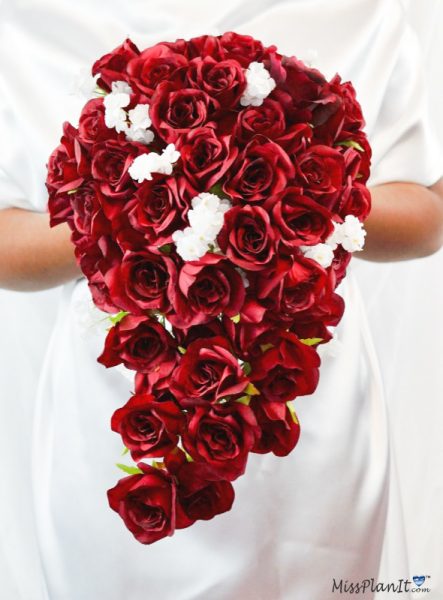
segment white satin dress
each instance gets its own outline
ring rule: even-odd
[[[122,440],[108,426],[113,411],[127,401],[132,386],[117,370],[107,370],[96,362],[103,341],[98,337],[85,337],[79,325],[78,305],[87,288],[84,279],[65,286],[35,399],[35,418],[32,451],[32,498],[42,583],[29,597],[14,600],[330,600],[333,581],[377,578],[384,534],[389,485],[389,453],[385,406],[378,366],[357,286],[351,273],[340,289],[348,308],[338,330],[339,347],[323,356],[320,384],[315,394],[295,401],[303,433],[295,451],[285,459],[252,454],[245,476],[235,482],[236,499],[232,511],[207,522],[201,522],[149,547],[138,544],[107,504],[106,492],[121,475],[114,463],[121,461]],[[142,48],[160,40],[233,30],[276,44],[281,52],[309,60],[330,77],[336,72],[353,81],[364,110],[374,154],[372,184],[406,180],[430,185],[442,175],[428,127],[415,40],[406,26],[397,0],[338,0],[252,1],[226,0],[218,4],[200,0],[86,1],[24,0],[19,3],[3,0],[0,45],[0,205],[45,210],[45,161],[59,139],[63,119],[76,120],[82,101],[67,92],[74,74],[129,36]]]

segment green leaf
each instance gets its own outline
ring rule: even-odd
[[[126,447],[124,447],[124,448],[121,455],[124,456],[129,453],[129,449]]]
[[[251,398],[249,395],[245,395],[235,400],[237,402],[243,404],[247,406],[250,404]]]
[[[219,182],[215,184],[210,188],[209,193],[213,194],[223,199],[227,199],[230,197],[223,191],[222,186],[222,184]]]
[[[157,469],[163,469],[165,467],[164,463],[160,461],[155,461],[155,459],[152,463],[152,467],[156,468]]]
[[[308,346],[313,346],[319,344],[322,340],[323,342],[323,338],[314,338],[316,337],[312,338],[300,339],[300,342]]]
[[[188,454],[185,450],[184,453],[185,451],[185,455],[187,462],[194,462],[194,459],[190,456],[192,455]]]
[[[266,352],[268,350],[275,347],[274,346],[272,343],[266,343],[268,344],[264,344],[260,345],[260,350],[261,348],[262,352]]]
[[[294,422],[294,423],[298,425],[299,423],[297,416],[295,412],[294,406],[293,406],[292,402],[287,402],[286,405],[289,411]]]
[[[116,466],[120,469],[126,473],[131,475],[140,474],[143,472],[137,467],[126,465],[117,462]]]
[[[354,148],[361,152],[364,152],[364,148],[357,142],[355,140],[349,139],[351,140],[346,140],[338,143],[337,145],[341,146],[350,147]]]
[[[254,384],[250,382],[246,387],[244,390],[244,393],[250,396],[256,395],[260,395],[260,391],[256,388]]]
[[[172,250],[172,244],[164,244],[164,245],[159,247],[159,249],[162,253],[166,254],[170,254]]]
[[[236,315],[232,317],[231,316],[231,320],[232,320],[234,324],[238,324],[240,321],[240,314],[238,314]]]
[[[245,374],[245,375],[249,375],[251,372],[252,368],[250,363],[249,362],[245,362],[242,364],[242,368]]]
[[[111,323],[114,325],[118,324],[121,320],[129,314],[129,312],[125,311],[121,311],[115,315],[112,315],[107,318],[111,321]]]

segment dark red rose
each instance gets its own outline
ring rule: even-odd
[[[206,127],[194,129],[180,139],[177,147],[180,152],[184,172],[193,185],[203,191],[207,191],[224,176],[226,172],[230,167],[237,156],[238,150],[231,140],[231,136],[227,135],[217,136],[213,128]]]
[[[148,310],[154,309],[164,313],[169,311],[171,306],[170,299],[175,290],[177,279],[177,272],[176,265],[173,259],[154,248],[136,252],[126,251],[121,263],[103,275],[114,303],[122,309],[130,312],[135,315],[141,315],[146,314]]]
[[[285,90],[290,94],[295,104],[299,106],[309,105],[314,102],[317,102],[322,97],[327,83],[323,75],[317,70],[309,67],[295,57],[282,57],[281,61],[275,61],[271,63],[270,68],[271,75],[281,86]]]
[[[282,239],[287,246],[294,248],[303,245],[314,245],[325,241],[333,233],[332,216],[330,211],[313,200],[307,197],[302,194],[300,188],[293,187],[289,187],[276,198],[272,198],[268,201],[270,208],[272,205],[272,221],[277,226],[280,231]]]
[[[251,369],[250,378],[264,397],[271,402],[287,402],[301,395],[313,394],[318,383],[319,375],[318,369],[320,362],[318,355],[314,349],[302,343],[293,333],[282,330],[263,335],[259,341],[261,347],[263,351],[251,359]]]
[[[294,412],[289,409],[286,405],[280,402],[265,402],[261,397],[257,397],[252,400],[250,405],[255,415],[261,431],[260,437],[251,452],[263,454],[272,452],[277,456],[283,457],[289,454],[294,448],[299,440],[300,432],[300,426]]]
[[[110,507],[120,515],[126,526],[138,541],[144,544],[150,544],[174,533],[175,525],[176,485],[170,475],[165,471],[140,463],[139,467],[144,471],[140,474],[131,475],[120,480],[116,486],[108,491],[108,499]]]
[[[159,135],[168,143],[175,142],[180,134],[186,133],[195,128],[214,125],[211,121],[215,112],[219,107],[218,102],[203,91],[189,88],[183,89],[167,82],[162,82],[158,87],[152,98],[150,113],[152,123]]]
[[[90,180],[79,187],[77,191],[69,195],[73,211],[73,216],[71,226],[74,232],[74,240],[77,244],[77,240],[83,236],[92,237],[96,239],[109,233],[109,224],[101,208],[101,194],[96,183]]]
[[[352,133],[352,137],[347,136],[347,139],[338,142],[335,144],[343,150],[343,156],[345,164],[345,171],[346,177],[364,184],[369,177],[370,173],[371,156],[372,152],[366,136],[363,132]]]
[[[263,138],[258,137],[251,140],[232,166],[231,175],[223,187],[226,194],[238,201],[253,202],[259,202],[282,191],[295,173],[294,167],[288,155],[280,146],[271,141],[267,141]]]
[[[89,146],[107,139],[116,137],[116,133],[114,129],[111,129],[106,126],[104,117],[105,111],[102,98],[95,98],[88,101],[82,110],[79,122],[79,139],[82,144]]]
[[[237,359],[230,350],[227,340],[221,337],[214,337],[194,341],[188,347],[173,375],[170,387],[180,404],[184,406],[211,403],[216,402],[227,397],[239,395],[244,391],[249,382],[239,364]]]
[[[332,269],[335,276],[335,286],[339,285],[341,281],[342,281],[346,274],[346,270],[352,257],[351,253],[350,253],[345,250],[339,245],[334,252],[334,259],[332,263]]]
[[[169,177],[154,174],[152,181],[145,181],[137,190],[135,194],[136,201],[130,210],[128,218],[133,229],[142,233],[149,245],[161,246],[172,241],[172,233],[179,229],[183,229],[187,223],[186,216],[191,200],[197,193],[186,178],[178,176]]]
[[[244,473],[249,452],[252,448],[259,434],[257,423],[253,412],[249,407],[237,402],[224,403],[207,407],[198,407],[188,416],[188,424],[183,433],[182,441],[186,450],[196,462],[205,462],[217,477],[232,481]]]
[[[280,321],[292,320],[297,313],[303,310],[307,310],[321,299],[325,292],[327,285],[328,274],[319,264],[300,255],[284,259],[278,259],[275,271],[259,273],[254,285],[258,300],[266,299],[270,302],[271,318]]]
[[[229,481],[219,480],[211,481],[214,475],[208,464],[195,462],[185,462],[175,475],[178,481],[177,500],[181,510],[177,509],[177,519],[176,528],[186,528],[197,520],[208,520],[231,509],[235,495],[233,486]]]
[[[273,48],[265,49],[260,41],[256,40],[250,36],[242,35],[232,32],[227,32],[219,38],[219,42],[225,57],[226,58],[234,59],[240,63],[242,67],[247,68],[252,61],[260,61],[267,52]]]
[[[329,285],[323,297],[314,305],[308,310],[299,312],[295,316],[295,320],[290,328],[300,339],[313,338],[320,338],[324,341],[330,340],[332,336],[327,327],[330,326],[336,326],[342,318],[344,310],[344,302],[342,297],[337,294],[332,292]]]
[[[356,93],[353,85],[349,82],[342,83],[339,75],[335,75],[330,83],[331,89],[343,99],[343,124],[342,129],[348,132],[352,132],[360,130],[364,127],[365,123],[360,105],[356,98]]]
[[[178,290],[170,291],[175,310],[177,314],[170,317],[171,323],[177,327],[189,327],[207,322],[222,313],[230,317],[237,315],[240,311],[245,297],[245,288],[241,277],[237,270],[221,255],[208,253],[197,261],[186,262],[179,273],[178,282]]]
[[[339,213],[342,218],[350,214],[356,216],[362,221],[369,215],[371,208],[371,195],[369,189],[364,185],[355,181],[352,186],[348,186],[344,191],[340,199],[340,205],[337,212]]]
[[[49,158],[46,185],[49,192],[55,192],[62,193],[70,191],[78,187],[82,183],[87,172],[87,164],[85,154],[78,140],[78,130],[68,123],[66,121],[63,126],[63,134],[60,145],[55,149]]]
[[[115,411],[111,420],[111,429],[122,436],[123,443],[129,450],[133,459],[137,462],[143,458],[154,457],[162,457],[176,447],[179,439],[179,435],[184,425],[184,415],[180,408],[173,402],[169,401],[158,402],[153,395],[133,395],[125,406]]]
[[[186,53],[189,58],[203,58],[207,56],[220,60],[224,59],[223,51],[218,37],[207,35],[200,36],[190,39],[187,44]]]
[[[246,81],[244,73],[240,63],[235,60],[217,60],[213,57],[207,56],[203,58],[196,58],[191,61],[186,76],[186,82],[189,87],[202,90],[212,97],[217,99],[224,111],[235,106],[239,101],[246,87]]]
[[[148,374],[155,381],[162,379],[169,375],[175,367],[178,357],[174,339],[161,324],[152,318],[129,316],[124,317],[121,321],[111,328],[106,338],[104,351],[97,361],[109,368],[122,363],[129,369]]]
[[[266,98],[261,106],[250,106],[239,112],[236,127],[236,138],[242,143],[247,143],[256,135],[262,135],[272,140],[277,139],[285,133],[287,127],[284,112],[280,103],[268,98]]]
[[[261,270],[267,267],[274,257],[275,251],[275,233],[271,225],[269,214],[260,206],[236,206],[225,213],[225,223],[218,237],[220,247],[227,257],[235,264],[247,270]]]
[[[172,81],[177,76],[179,81],[183,79],[178,74],[188,65],[188,60],[181,54],[164,44],[160,43],[143,51],[129,62],[127,69],[129,76],[131,85],[136,89],[145,94],[148,99],[152,97],[152,95],[159,84],[163,81]]]
[[[315,197],[318,201],[327,206],[331,205],[335,201],[343,186],[344,182],[344,159],[342,154],[336,149],[331,148],[327,146],[318,145],[312,146],[305,152],[297,157],[297,178],[299,183],[311,197]]]
[[[108,218],[113,218],[121,209],[121,200],[126,199],[134,193],[136,188],[134,182],[130,176],[128,170],[136,156],[141,153],[141,148],[134,144],[118,140],[111,140],[100,143],[94,146],[94,153],[91,166],[91,171],[94,178],[99,184],[100,191],[106,198],[106,203],[104,202],[104,211]]]
[[[139,55],[139,50],[131,40],[126,39],[123,44],[119,46],[110,53],[106,54],[94,63],[92,70],[92,75],[100,74],[98,81],[98,85],[107,91],[111,91],[111,85],[113,81],[128,80],[128,76],[126,70],[128,64],[130,60]]]

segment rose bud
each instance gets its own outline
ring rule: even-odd
[[[266,402],[260,397],[256,397],[252,399],[250,406],[254,413],[261,431],[260,438],[252,449],[252,452],[262,454],[272,452],[277,456],[283,457],[289,454],[294,448],[299,440],[300,432],[300,425],[293,412],[284,404],[280,402]]]
[[[125,406],[115,411],[111,420],[111,429],[120,434],[124,444],[129,450],[133,459],[137,462],[142,458],[151,457],[162,457],[176,447],[179,439],[179,434],[184,426],[184,416],[181,410],[173,401],[157,401],[156,397],[142,394],[132,396]]]
[[[178,354],[174,340],[161,324],[151,318],[142,317],[126,316],[110,330],[106,338],[104,351],[97,361],[109,368],[122,363],[129,369],[148,374],[154,382],[169,375],[175,366],[178,358]]]
[[[188,417],[188,425],[183,434],[182,441],[186,450],[196,462],[206,463],[217,477],[232,481],[244,473],[249,452],[254,445],[259,435],[259,429],[253,412],[249,407],[237,402],[224,403],[207,407],[197,407]]]
[[[227,397],[242,394],[249,382],[239,364],[238,360],[230,351],[228,341],[222,337],[214,337],[195,341],[190,344],[173,374],[171,382],[171,389],[180,404],[184,406],[212,403]]]
[[[318,385],[320,360],[316,351],[311,347],[300,342],[295,334],[282,330],[275,330],[261,337],[256,343],[263,350],[251,359],[251,372],[249,376],[266,400],[270,402],[287,402],[298,396],[312,394]]]
[[[150,544],[174,533],[175,524],[176,487],[173,480],[167,472],[150,466],[138,463],[143,473],[129,476],[120,480],[116,486],[108,491],[108,499],[110,507],[120,515],[126,526],[138,541],[144,544]]]
[[[222,313],[230,317],[237,315],[241,310],[245,296],[245,289],[241,275],[223,256],[207,253],[199,260],[185,263],[178,276],[178,289],[170,293],[177,315],[170,315],[170,321],[174,326],[182,328],[205,323],[210,321]]]

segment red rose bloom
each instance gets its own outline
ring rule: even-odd
[[[310,196],[314,196],[318,201],[327,206],[336,199],[341,190],[344,183],[344,159],[342,154],[337,150],[326,146],[318,145],[311,147],[297,158],[297,171],[299,183]]]
[[[176,315],[171,315],[170,320],[174,326],[187,327],[207,322],[221,314],[232,317],[239,313],[243,304],[245,296],[245,289],[241,276],[229,262],[219,255],[208,253],[197,261],[185,263],[180,272],[178,279],[178,289],[172,296]]]
[[[247,143],[256,135],[262,135],[272,140],[282,136],[286,129],[286,124],[285,113],[280,103],[268,98],[266,98],[261,106],[248,106],[238,114],[238,118],[236,128],[236,137],[240,143]]]
[[[294,176],[294,167],[289,157],[281,147],[273,142],[260,138],[254,138],[239,156],[232,168],[232,175],[223,186],[224,192],[237,201],[254,202],[259,202],[282,191],[286,187],[288,180]]]
[[[105,55],[94,63],[92,70],[92,75],[100,74],[97,84],[107,91],[111,91],[111,85],[113,81],[127,80],[128,78],[126,71],[127,66],[130,60],[139,55],[139,49],[127,38],[124,43],[109,53]]]
[[[314,349],[300,342],[295,334],[281,330],[264,336],[259,340],[261,348],[266,349],[251,359],[251,370],[250,377],[265,399],[271,402],[288,402],[297,396],[311,394],[315,391],[318,382],[319,374],[318,368],[320,363],[318,355]]]
[[[355,181],[352,186],[345,188],[340,200],[340,205],[337,212],[344,218],[346,216],[351,214],[363,221],[369,214],[371,207],[371,195],[369,189],[364,185]]]
[[[300,436],[300,426],[296,418],[285,404],[278,402],[265,402],[262,398],[258,397],[253,399],[250,405],[256,417],[261,433],[260,437],[252,449],[252,452],[262,454],[271,452],[280,457],[288,455],[295,448]]]
[[[177,75],[179,82],[182,78],[179,75],[180,71],[187,66],[188,60],[181,54],[164,44],[158,44],[145,50],[131,60],[128,65],[127,70],[131,84],[149,99],[151,98],[158,85],[163,81],[172,81]]]
[[[144,544],[150,544],[174,533],[175,525],[176,485],[166,471],[154,468],[140,463],[139,467],[143,470],[142,474],[133,475],[121,479],[116,486],[108,491],[109,506],[120,515],[126,526],[138,541]]]
[[[217,101],[201,90],[177,88],[172,84],[163,81],[158,87],[152,98],[150,113],[152,123],[157,132],[167,143],[175,142],[180,134],[187,133],[192,129],[212,125],[211,120],[219,106]]]
[[[257,438],[259,431],[254,414],[250,408],[240,403],[233,402],[225,404],[206,407],[197,407],[189,417],[188,425],[183,434],[183,443],[186,450],[196,462],[205,462],[217,477],[231,481],[244,473],[249,452],[252,448]]]
[[[170,386],[179,403],[184,406],[190,406],[216,402],[224,398],[241,394],[248,385],[248,381],[235,356],[230,352],[228,341],[221,337],[213,337],[192,342],[187,349],[173,375]]]
[[[242,35],[232,32],[227,32],[220,37],[219,40],[220,46],[226,58],[231,58],[236,60],[240,63],[242,67],[247,68],[251,62],[261,60],[265,54],[265,49],[261,43],[250,36]],[[267,50],[273,50],[271,48]]]
[[[275,253],[275,232],[271,225],[269,214],[262,208],[258,206],[237,206],[226,212],[224,225],[218,237],[218,242],[222,250],[233,263],[247,270],[255,271],[267,268]]]
[[[104,351],[97,360],[108,368],[122,363],[129,369],[148,374],[155,380],[163,378],[170,374],[174,367],[178,358],[174,340],[161,324],[151,318],[127,316],[110,329],[106,339]]]
[[[234,107],[239,101],[243,93],[246,86],[245,76],[242,68],[237,60],[217,60],[210,56],[202,58],[196,58],[191,61],[186,76],[186,82],[189,87],[202,90],[212,97],[217,99],[224,110]]]
[[[170,401],[159,402],[151,395],[134,395],[125,406],[114,412],[111,422],[111,429],[122,436],[123,443],[129,450],[133,459],[137,462],[142,458],[153,457],[162,457],[176,447],[179,439],[179,434],[183,428],[184,422],[184,416],[180,408],[174,403]]]
[[[89,100],[82,110],[79,122],[79,139],[82,144],[90,147],[94,144],[111,138],[115,138],[117,134],[114,129],[111,129],[106,126],[104,117],[105,111],[102,98],[95,98],[90,100]]]

